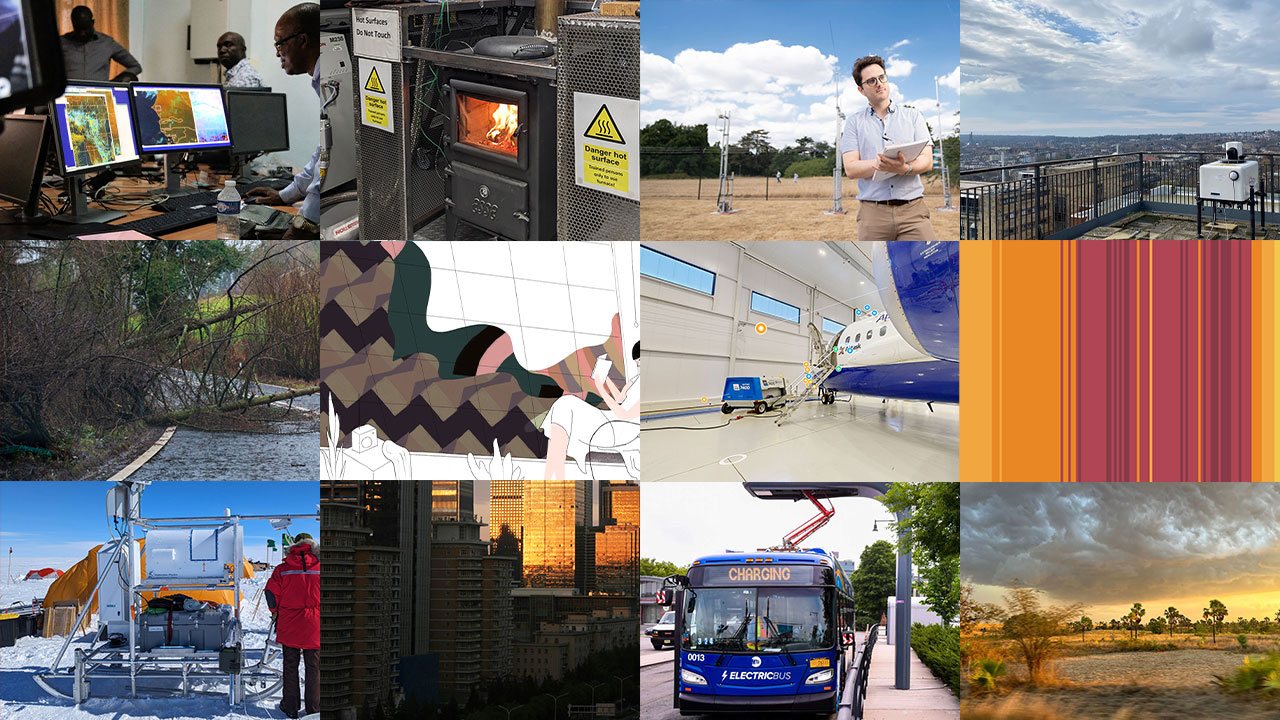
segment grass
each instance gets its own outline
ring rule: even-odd
[[[1258,693],[1266,697],[1280,698],[1280,653],[1272,653],[1260,660],[1252,662],[1250,656],[1245,656],[1245,661],[1232,675],[1218,677],[1219,685],[1228,693]],[[1276,713],[1280,713],[1279,706]]]
[[[772,240],[857,239],[857,181],[848,180],[843,183],[843,204],[846,215],[824,215],[832,204],[832,180],[828,177],[801,178],[798,184],[785,177],[781,185],[772,179],[738,177],[735,186],[734,215],[716,215],[717,179],[702,179],[701,199],[697,199],[698,179],[642,179],[641,231],[643,235],[678,240]],[[943,205],[941,182],[929,183],[926,175],[925,198],[930,208],[932,225],[938,240],[959,239],[959,212],[937,212]],[[958,208],[958,193],[952,192],[952,206]],[[766,180],[770,181],[769,200],[765,199]]]

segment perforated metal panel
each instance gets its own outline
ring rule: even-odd
[[[442,206],[445,195],[444,175],[440,168],[423,168],[412,161],[415,134],[412,102],[414,95],[411,87],[406,87],[406,74],[412,82],[419,61],[411,60],[392,64],[392,76],[389,86],[396,95],[394,114],[395,134],[360,123],[359,93],[354,94],[354,112],[357,119],[356,144],[358,163],[358,190],[360,202],[360,233],[363,240],[411,239],[414,228],[428,213]],[[357,78],[364,58],[355,57]]]
[[[558,209],[557,234],[559,240],[639,240],[639,202],[578,186],[575,182],[574,161],[573,97],[576,91],[640,100],[640,22],[638,18],[606,17],[595,12],[561,17],[558,26],[557,75],[557,123]]]

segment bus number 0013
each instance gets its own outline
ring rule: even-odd
[[[688,654],[686,659],[690,662],[705,662],[705,654]]]

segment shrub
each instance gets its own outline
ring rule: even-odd
[[[995,691],[997,684],[998,678],[1006,674],[1006,667],[1004,662],[998,659],[984,658],[978,661],[970,680],[973,687],[981,691]]]
[[[1243,664],[1230,676],[1217,676],[1217,682],[1226,691],[1232,693],[1258,692],[1273,697],[1280,697],[1280,653],[1270,653],[1266,658],[1252,663],[1247,655]]]
[[[1176,650],[1180,648],[1178,644],[1170,642],[1161,643],[1149,640],[1135,640],[1127,639],[1116,642],[1114,646],[1114,650],[1123,652],[1130,651],[1146,651],[1155,652]]]
[[[784,175],[789,177],[796,173],[801,177],[824,176],[830,176],[834,169],[834,156],[827,158],[814,158],[791,163],[784,171]]]
[[[954,627],[950,628],[939,625],[922,625],[917,623],[912,626],[911,637],[911,646],[924,664],[938,677],[956,693],[960,693],[960,639],[959,628]]]
[[[1239,634],[1236,638],[1239,644],[1242,649],[1246,648],[1248,643],[1248,639],[1247,635],[1243,634]]]

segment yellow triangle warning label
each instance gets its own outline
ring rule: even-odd
[[[377,72],[377,68],[375,66],[371,71],[371,72],[363,89],[382,94],[386,94]]]
[[[603,104],[589,125],[584,135],[588,138],[607,141],[625,145],[625,141],[621,135],[606,105]]]

